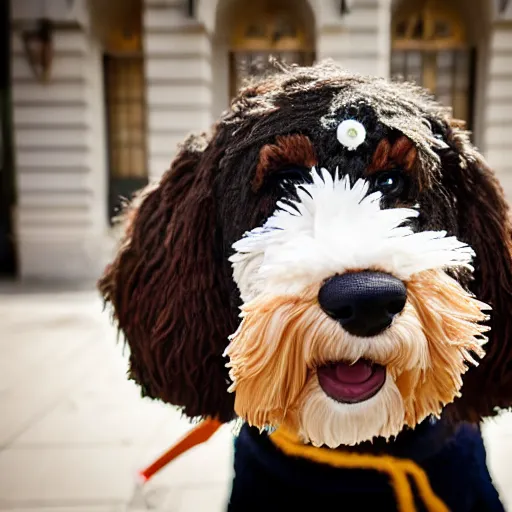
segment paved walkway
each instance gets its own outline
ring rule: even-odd
[[[173,408],[140,398],[136,387],[125,379],[126,359],[98,299],[93,291],[38,293],[12,293],[0,287],[0,512],[137,512],[141,511],[190,512],[219,512],[223,510],[229,490],[232,460],[232,437],[229,427],[224,427],[204,446],[196,448],[163,470],[142,489],[136,484],[135,471],[150,462],[190,427]],[[486,428],[491,468],[504,497],[512,511],[512,414]]]

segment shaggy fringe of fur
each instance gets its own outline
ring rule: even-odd
[[[438,174],[439,157],[433,148],[442,147],[440,141],[434,138],[429,127],[425,122],[427,116],[449,119],[449,110],[435,102],[422,88],[410,83],[400,83],[400,93],[397,92],[397,85],[384,79],[359,75],[347,71],[341,68],[332,61],[327,60],[314,67],[281,66],[281,73],[272,76],[263,81],[244,88],[233,102],[230,110],[221,121],[236,125],[243,125],[249,118],[268,117],[278,109],[285,96],[287,101],[291,101],[306,90],[333,93],[335,98],[321,121],[325,128],[335,130],[338,123],[337,113],[351,104],[365,103],[371,105],[376,112],[380,122],[389,128],[400,132],[415,143],[418,149],[419,169],[422,173],[420,181],[426,185],[432,183],[433,174]]]
[[[259,297],[242,306],[243,320],[226,351],[229,358],[230,376],[234,383],[229,390],[235,391],[235,411],[252,425],[262,428],[268,425],[276,426],[283,423],[301,434],[305,442],[332,447],[357,444],[379,436],[386,438],[397,435],[405,425],[413,427],[429,415],[440,415],[443,407],[459,395],[467,363],[477,364],[473,356],[483,357],[482,334],[487,328],[479,324],[487,317],[481,312],[488,307],[467,294],[458,283],[441,271],[433,270],[414,275],[408,283],[409,303],[391,327],[379,336],[363,339],[352,337],[320,309],[317,302],[318,287],[312,287],[299,296]],[[383,389],[371,399],[357,404],[341,404],[328,397],[319,387],[315,369],[319,366],[338,361],[356,362],[361,357],[386,366],[388,378]]]

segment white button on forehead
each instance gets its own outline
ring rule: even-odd
[[[362,143],[363,143],[366,137],[366,128],[359,122],[351,119],[349,120],[345,120],[340,123],[337,128],[337,138],[339,142],[349,150],[354,150]]]

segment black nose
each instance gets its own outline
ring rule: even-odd
[[[401,312],[405,306],[407,294],[406,288],[402,281],[390,275],[378,272],[365,271],[338,275],[328,279],[320,289],[318,299],[321,307],[328,315],[339,321],[345,330],[354,335],[363,337],[374,336],[380,333],[390,325],[395,315]]]

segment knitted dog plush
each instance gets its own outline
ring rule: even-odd
[[[504,510],[487,469],[479,421],[512,405],[512,296],[511,227],[503,193],[492,171],[470,142],[460,123],[416,86],[349,74],[329,62],[309,68],[292,67],[245,87],[208,135],[190,136],[159,183],[145,190],[126,211],[126,234],[113,263],[108,266],[98,285],[130,347],[130,377],[140,384],[143,394],[181,407],[186,415],[228,422],[237,417],[244,421],[235,445],[235,472],[229,510],[337,509],[493,511]]]

